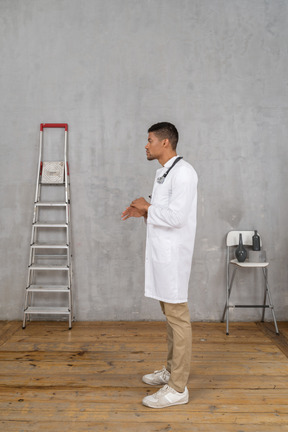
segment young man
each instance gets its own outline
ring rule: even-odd
[[[159,300],[162,310],[166,317],[168,346],[167,365],[162,370],[143,376],[143,382],[152,385],[165,385],[158,392],[143,399],[143,405],[154,408],[162,408],[175,405],[188,403],[189,397],[187,386],[190,370],[192,343],[192,334],[189,310],[187,302],[189,281],[194,245],[196,226],[197,192],[197,175],[193,167],[177,155],[176,150],[178,139],[178,133],[176,127],[170,123],[164,122],[151,126],[148,131],[148,142],[145,148],[148,161],[157,159],[162,166],[157,170],[150,204],[142,197],[134,200],[122,214],[123,220],[133,217],[144,217],[147,224],[146,255],[145,270],[145,296]]]

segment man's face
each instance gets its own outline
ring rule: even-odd
[[[157,137],[154,132],[150,132],[148,135],[148,142],[145,147],[146,151],[147,160],[152,160],[156,159],[159,160],[159,159],[163,153],[164,147],[163,145],[165,140],[162,139],[162,140]]]

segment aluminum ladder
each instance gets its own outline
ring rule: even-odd
[[[68,123],[41,123],[40,128],[40,145],[33,218],[27,281],[24,306],[23,330],[26,326],[26,321],[31,320],[31,316],[58,317],[68,318],[70,330],[72,326],[73,314],[72,291],[72,256],[70,210],[70,177],[67,157],[68,135]],[[64,128],[64,151],[63,160],[55,162],[51,161],[43,162],[44,132],[45,128]],[[49,200],[44,198],[48,191]],[[54,218],[61,216],[59,221]],[[62,141],[62,131],[58,131],[61,135]]]

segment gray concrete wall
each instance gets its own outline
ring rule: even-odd
[[[121,212],[134,197],[150,195],[157,162],[147,162],[144,149],[148,127],[155,122],[166,120],[175,123],[180,133],[179,153],[195,167],[199,176],[199,197],[198,226],[189,297],[192,320],[220,320],[225,300],[225,234],[231,229],[258,229],[263,236],[270,262],[270,280],[278,320],[288,320],[288,277],[287,262],[288,244],[287,217],[288,63],[287,47],[288,33],[288,0],[58,0],[0,0],[1,90],[1,158],[0,163],[1,187],[0,319],[21,319],[28,260],[38,152],[40,122],[67,122],[69,126],[69,155],[71,176],[74,261],[75,312],[77,320],[162,319],[157,302],[143,297],[144,271],[145,225],[138,220],[121,221]],[[239,280],[239,289],[245,297],[257,298],[260,290],[258,278],[251,278],[256,290],[244,289],[244,279]],[[253,310],[237,310],[232,315],[233,320],[258,319],[261,312]]]

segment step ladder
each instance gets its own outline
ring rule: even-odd
[[[68,318],[70,330],[72,326],[72,262],[71,239],[70,206],[70,182],[69,167],[67,157],[68,133],[68,124],[58,123],[41,123],[40,128],[40,146],[32,228],[26,292],[25,297],[23,325],[23,330],[26,326],[26,321],[31,320],[31,316],[58,317]],[[65,128],[64,136],[63,161],[49,161],[43,162],[44,150],[44,130],[50,128]],[[62,141],[62,130],[60,132]],[[45,198],[46,194],[50,199]]]

